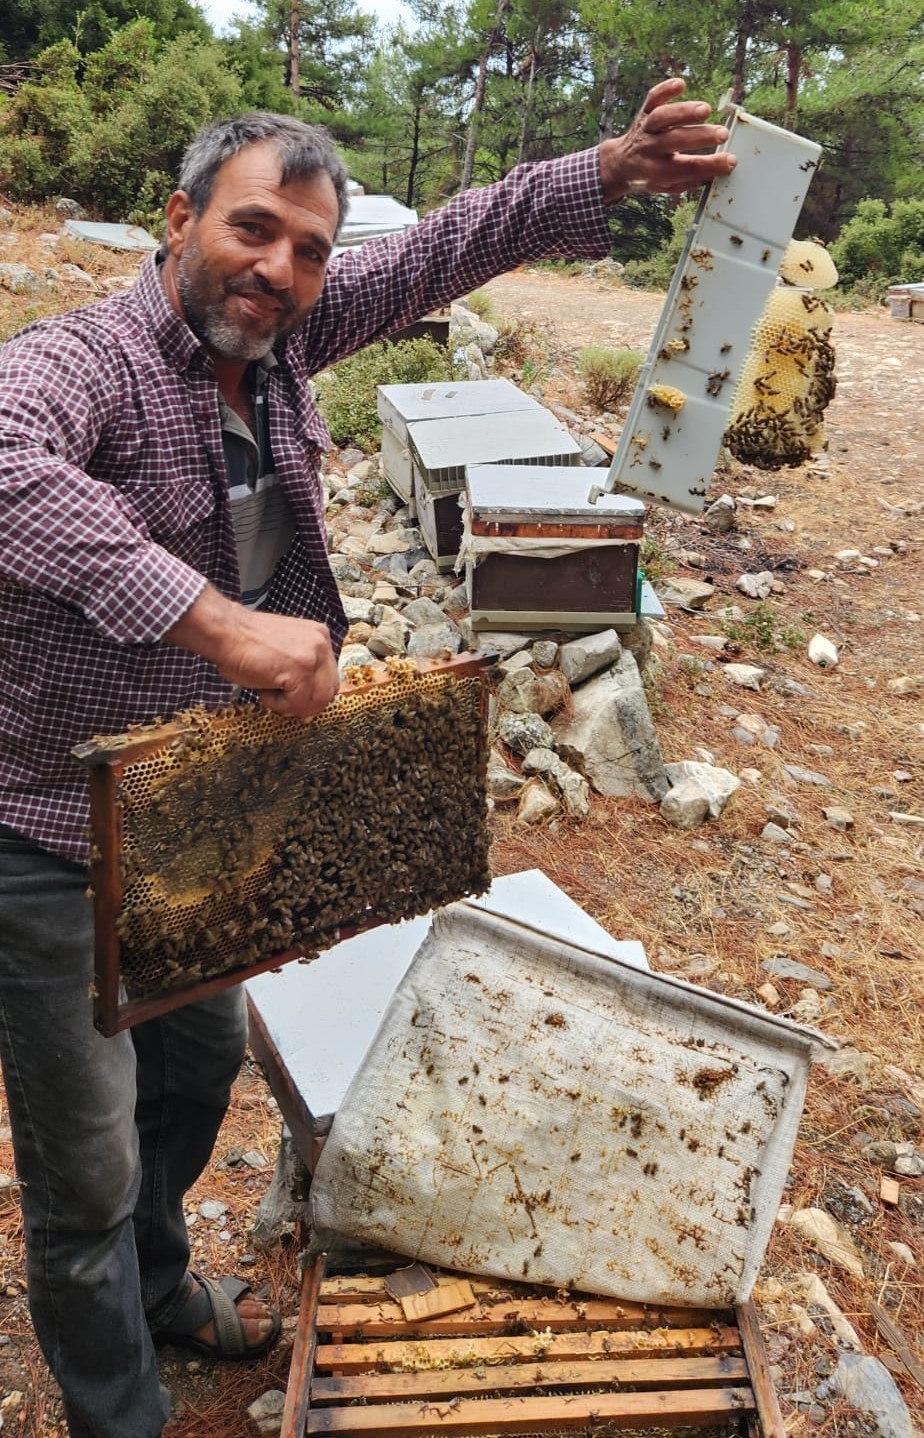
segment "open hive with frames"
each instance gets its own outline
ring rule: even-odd
[[[107,1034],[287,960],[310,957],[360,929],[413,916],[488,887],[486,692],[482,658],[469,655],[442,662],[399,660],[354,671],[331,706],[307,723],[240,703],[220,712],[188,711],[174,720],[92,740],[74,752],[89,768],[91,803],[91,879],[96,925],[95,1018]]]

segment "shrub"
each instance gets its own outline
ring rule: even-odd
[[[351,443],[368,452],[378,448],[382,430],[377,411],[377,386],[381,384],[420,383],[452,378],[451,364],[447,353],[427,337],[391,343],[385,341],[374,344],[345,359],[316,378],[318,403],[335,445],[342,446]]]
[[[641,352],[633,350],[610,350],[596,345],[582,350],[579,358],[578,373],[587,403],[597,410],[611,410],[626,399],[634,388],[644,356]]]
[[[832,256],[838,268],[842,287],[849,292],[855,287],[864,287],[867,297],[871,290],[880,297],[891,283],[924,281],[924,199],[895,200],[890,208],[880,199],[863,199],[831,248]]]
[[[476,290],[464,298],[463,302],[466,307],[478,316],[478,318],[496,329],[500,328],[502,320],[494,306],[491,297],[483,290]]]

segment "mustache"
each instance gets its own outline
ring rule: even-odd
[[[226,289],[231,293],[240,295],[257,294],[268,295],[276,301],[284,315],[294,314],[296,308],[294,300],[288,290],[276,290],[261,276],[254,275],[247,280],[239,279],[231,279],[226,282]]]

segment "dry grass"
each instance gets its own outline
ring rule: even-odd
[[[720,821],[691,834],[678,833],[641,802],[597,799],[585,824],[561,820],[555,833],[518,827],[508,805],[496,810],[495,872],[539,867],[614,935],[642,940],[652,963],[751,1001],[766,979],[761,962],[781,952],[827,975],[832,985],[819,1026],[833,1037],[874,1057],[868,1086],[815,1069],[786,1196],[796,1205],[819,1207],[834,1180],[863,1189],[875,1208],[871,1222],[853,1231],[864,1253],[867,1278],[851,1279],[811,1252],[790,1228],[775,1229],[757,1299],[768,1336],[792,1341],[777,1360],[789,1433],[836,1438],[851,1431],[852,1410],[833,1403],[819,1429],[784,1395],[817,1385],[819,1359],[836,1359],[835,1345],[820,1323],[809,1341],[794,1326],[792,1282],[797,1274],[816,1271],[859,1332],[867,1351],[892,1361],[870,1313],[871,1300],[884,1305],[924,1355],[924,1265],[908,1270],[887,1246],[901,1241],[924,1263],[924,1179],[903,1179],[899,1208],[879,1204],[879,1170],[860,1154],[860,1136],[893,1137],[890,1102],[908,1090],[896,1067],[924,1082],[921,997],[924,981],[924,912],[905,880],[924,877],[924,836],[889,819],[894,808],[924,814],[924,727],[920,696],[893,697],[886,684],[895,674],[924,674],[920,624],[904,616],[924,610],[920,555],[924,536],[919,426],[924,328],[856,314],[838,317],[835,331],[841,372],[853,378],[830,410],[831,466],[762,476],[730,470],[723,485],[735,493],[748,483],[780,496],[775,512],[739,511],[737,531],[719,540],[692,523],[652,515],[649,529],[667,556],[679,546],[702,553],[704,565],[680,572],[713,575],[722,598],[751,607],[733,588],[742,569],[774,569],[787,588],[770,602],[778,632],[805,638],[778,651],[762,649],[746,625],[728,657],[762,664],[772,680],[796,679],[813,697],[785,698],[769,684],[759,695],[732,687],[719,660],[709,672],[693,675],[680,656],[708,657],[690,639],[718,629],[717,617],[670,611],[670,647],[658,651],[648,684],[659,739],[667,760],[687,758],[701,745],[735,773],[752,766],[762,777],[742,785]],[[265,1388],[285,1386],[288,1345],[264,1363],[212,1370],[170,1356],[164,1372],[184,1405],[170,1438],[227,1438],[245,1431],[243,1411]],[[5,1421],[20,1438],[48,1438],[61,1432],[56,1398],[31,1337],[23,1289],[21,1224],[14,1203],[0,1210],[0,1329],[12,1340],[0,1358],[15,1350],[26,1400],[19,1418]],[[224,1222],[193,1228],[196,1258],[208,1272],[230,1272],[248,1249],[248,1230],[269,1174],[211,1168],[189,1201],[220,1197],[230,1206]],[[257,1074],[244,1071],[215,1159],[236,1148],[275,1153],[277,1118]],[[644,296],[631,292],[608,337],[587,329],[574,344],[557,322],[558,306],[581,294],[581,282],[537,278],[556,295],[542,341],[557,358],[589,340],[637,344]],[[297,1255],[286,1247],[244,1270],[270,1289],[291,1330],[297,1307]],[[873,572],[833,571],[837,578],[816,582],[807,570],[832,568],[832,554],[850,545],[866,552],[887,542],[898,548]],[[757,712],[780,732],[778,748],[743,748],[733,739],[727,710]],[[800,816],[785,851],[760,840],[768,801],[778,794]],[[818,629],[841,647],[839,667],[824,674],[807,661],[804,642]],[[135,261],[84,246],[72,258],[98,276],[129,272]],[[821,771],[832,782],[826,789],[791,782],[784,763]],[[924,1395],[900,1372],[896,1378],[917,1422],[924,1425]],[[849,808],[855,823],[846,833],[829,827],[822,810],[833,803]],[[800,998],[800,984],[776,978],[782,1014]],[[0,329],[22,315],[22,304],[0,291]],[[588,285],[593,322],[610,300]],[[0,1169],[13,1173],[8,1143],[0,1133]],[[560,379],[557,397],[574,404],[574,382]],[[62,309],[84,297],[63,291],[52,303]],[[805,891],[811,908],[794,908],[785,901]],[[832,879],[827,893],[815,886],[820,875]],[[30,259],[30,247],[1,257]],[[535,359],[529,343],[516,361]]]

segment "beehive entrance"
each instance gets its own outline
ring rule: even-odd
[[[97,956],[117,950],[120,977],[131,1000],[176,997],[207,981],[282,957],[312,957],[347,932],[416,915],[487,887],[489,881],[485,786],[484,685],[477,662],[418,667],[406,661],[366,683],[354,681],[322,714],[307,724],[242,704],[218,715],[194,710],[176,725],[160,726],[83,746],[79,756],[108,775],[112,814],[95,793],[91,879],[97,901]]]

